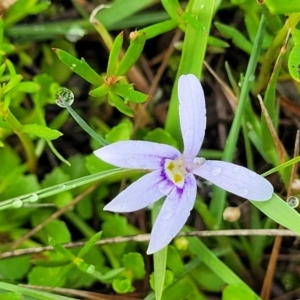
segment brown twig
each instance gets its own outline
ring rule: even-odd
[[[82,193],[76,197],[69,203],[68,204],[57,211],[50,216],[41,223],[34,228],[22,237],[16,241],[15,241],[11,247],[12,249],[16,249],[19,246],[25,241],[31,237],[39,231],[48,224],[48,223],[57,218],[69,210],[70,208],[71,207],[75,205],[82,200],[82,199],[93,191],[94,191],[98,184],[94,184],[87,189]]]
[[[193,231],[186,233],[181,233],[177,235],[180,237],[190,237],[194,236],[201,237],[224,236],[286,236],[293,237],[300,236],[289,230],[285,229],[236,229],[234,230],[219,230],[197,231]],[[126,242],[146,242],[150,240],[150,234],[137,234],[139,235],[119,237],[105,238],[98,241],[95,245],[99,246],[107,244],[121,243]],[[20,249],[1,253],[1,259],[6,258],[20,256],[24,255],[41,253],[47,251],[54,251],[54,248],[51,246],[43,246],[45,247],[40,247],[24,249]],[[73,248],[80,247],[84,246],[86,242],[79,241],[81,242],[75,242],[63,244],[64,248]]]

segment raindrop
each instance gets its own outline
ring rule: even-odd
[[[248,190],[245,188],[240,188],[238,191],[238,195],[243,196],[241,197],[245,197],[248,193]]]
[[[90,274],[95,272],[95,266],[93,265],[89,265],[86,271],[87,273],[91,273]]]
[[[11,204],[11,207],[14,208],[18,208],[22,207],[23,203],[20,199],[16,199],[18,200],[14,200]]]
[[[206,6],[203,4],[202,4],[200,5],[200,9],[202,9]]]
[[[66,103],[69,107],[70,106],[73,104],[74,100],[74,95],[72,91],[66,88],[60,88],[56,94],[56,98],[55,101],[57,105],[64,108],[65,106],[66,108]]]
[[[70,28],[67,32],[65,36],[70,42],[76,42],[80,39],[85,35],[86,31],[80,27],[75,25],[75,26],[70,27]]]
[[[33,194],[29,196],[26,200],[30,202],[34,202],[38,200],[39,198],[37,194]]]
[[[193,133],[193,131],[189,129],[190,130],[186,130],[183,135],[187,137],[191,137]]]
[[[66,185],[64,184],[60,184],[58,187],[58,189],[62,190],[66,188]]]
[[[195,167],[198,167],[202,165],[206,162],[205,158],[201,157],[196,157],[193,161],[193,162],[195,165]]]
[[[240,171],[241,169],[241,167],[236,165],[234,165],[232,169],[232,172],[236,173]]]
[[[211,172],[212,175],[214,176],[218,176],[221,172],[222,171],[220,167],[214,167]]]
[[[251,75],[249,79],[249,82],[251,82],[255,80],[255,76],[253,75]]]
[[[132,158],[128,158],[126,162],[131,166],[135,168],[138,168],[139,166],[139,164],[136,159]]]
[[[72,66],[72,68],[75,68],[76,66],[77,65],[73,63]]]
[[[251,171],[248,172],[249,177],[254,178],[258,175],[254,172],[252,171]]]
[[[171,213],[166,213],[162,215],[162,220],[166,220],[170,219],[173,214]]]
[[[286,201],[289,207],[294,208],[298,207],[299,203],[299,199],[298,198],[294,196],[289,196],[291,197],[288,197]]]

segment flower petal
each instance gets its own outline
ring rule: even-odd
[[[112,211],[117,212],[130,212],[138,210],[143,208],[158,200],[164,196],[170,193],[174,185],[167,182],[163,177],[160,170],[156,170],[143,176],[135,182],[128,187],[123,191],[109,203],[104,207],[104,210]]]
[[[221,161],[208,161],[191,171],[195,174],[204,178],[225,190],[242,197],[247,199],[259,201],[263,201],[268,200],[271,198],[273,191],[273,187],[270,182],[261,176],[254,172],[246,168],[236,165],[232,163]]]
[[[171,193],[166,199],[162,207],[156,220],[152,230],[151,237],[148,249],[146,254],[151,254],[158,251],[167,245],[178,233],[182,228],[186,221],[189,216],[194,204],[196,196],[196,181],[194,176],[192,174],[186,178],[186,181],[183,189],[174,188],[174,189]]]
[[[148,169],[152,170],[162,168],[163,164],[165,158],[174,159],[181,155],[179,151],[173,147],[168,145],[151,142],[143,141],[121,141],[103,147],[93,152],[99,158],[106,162],[119,167],[135,169]]]
[[[191,157],[191,159],[197,156],[200,150],[204,137],[206,125],[206,110],[204,94],[202,87],[197,77],[191,74],[183,75],[179,78],[178,87],[179,109],[179,113],[181,129],[184,145],[184,150],[183,154],[185,158]]]

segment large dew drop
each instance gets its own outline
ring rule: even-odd
[[[289,196],[291,197],[288,197],[286,201],[289,207],[294,208],[298,207],[299,203],[299,199],[298,198],[294,196]]]
[[[212,175],[214,176],[218,176],[221,172],[222,171],[220,167],[214,167],[211,172]]]
[[[65,108],[67,104],[69,106],[71,106],[73,104],[74,100],[74,95],[72,91],[66,88],[60,88],[57,92],[55,101],[58,106]]]

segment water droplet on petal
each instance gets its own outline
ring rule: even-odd
[[[240,171],[241,169],[241,167],[237,165],[234,165],[232,169],[232,172],[236,173]]]
[[[187,130],[182,134],[187,137],[191,137],[193,135],[193,131],[191,130]]]
[[[211,172],[211,173],[213,176],[217,176],[221,173],[222,169],[219,167],[214,167]]]
[[[166,220],[170,219],[173,214],[168,212],[168,213],[163,214],[162,216],[162,220]]]
[[[248,190],[245,188],[240,188],[238,191],[238,195],[243,196],[241,197],[245,197],[248,193]]]
[[[136,159],[132,158],[128,158],[126,162],[131,166],[135,168],[138,168],[139,166],[139,165]]]
[[[198,167],[202,165],[206,162],[205,158],[201,157],[197,157],[193,160],[194,166],[194,167]]]
[[[70,106],[73,104],[74,100],[74,95],[72,91],[66,88],[60,88],[56,94],[56,98],[55,101],[57,105],[64,108],[65,106],[66,108],[66,103],[69,107]]]
[[[249,177],[254,178],[258,175],[258,174],[252,171],[249,171],[248,173]]]
[[[157,186],[158,190],[162,193],[165,194],[166,184],[166,182],[165,181],[161,181]]]
[[[299,203],[299,199],[298,198],[294,196],[289,196],[291,197],[288,197],[286,201],[289,207],[294,208],[298,207]]]

